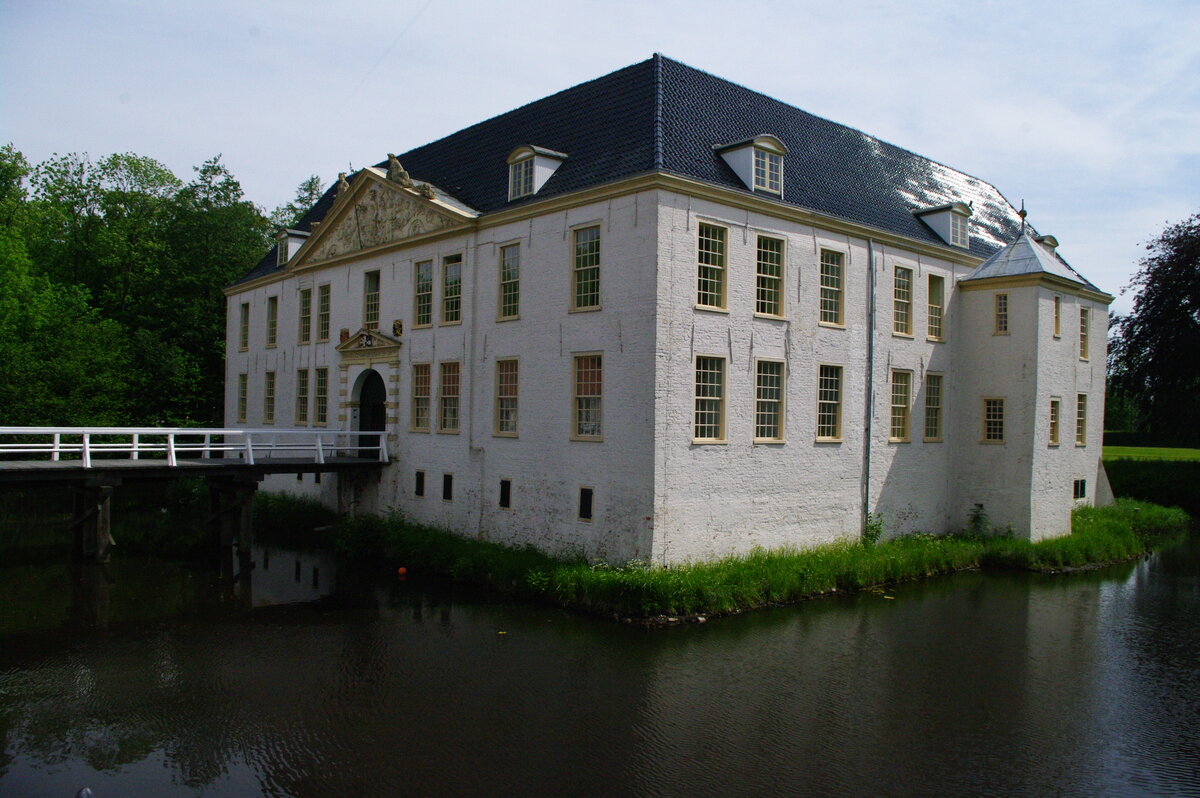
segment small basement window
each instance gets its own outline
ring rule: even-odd
[[[578,518],[582,521],[591,521],[593,516],[593,488],[587,487],[581,487],[579,494],[579,511]]]
[[[511,508],[511,480],[507,479],[500,480],[499,505],[502,508]]]
[[[442,497],[443,501],[452,501],[453,495],[453,474],[443,474]]]
[[[418,497],[423,497],[425,494],[425,473],[422,469],[415,472],[414,494]]]
[[[1086,498],[1086,479],[1075,479],[1073,485],[1073,499],[1082,499]]]

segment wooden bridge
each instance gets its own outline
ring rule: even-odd
[[[55,483],[70,487],[74,505],[72,527],[77,557],[106,561],[113,542],[111,535],[111,495],[123,482],[201,477],[209,482],[211,513],[209,522],[217,528],[222,546],[237,547],[239,556],[248,557],[252,540],[252,498],[259,482],[268,474],[316,474],[376,469],[390,461],[384,432],[319,429],[240,429],[71,427],[0,427],[0,485],[41,485]]]

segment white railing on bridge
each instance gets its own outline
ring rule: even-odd
[[[353,457],[389,462],[385,432],[323,429],[290,429],[118,427],[32,427],[0,426],[0,463],[29,459],[60,461],[78,461],[83,468],[93,468],[96,460],[165,458],[167,466],[177,466],[180,459],[240,459],[251,465],[274,458],[302,459],[323,465],[330,457]]]

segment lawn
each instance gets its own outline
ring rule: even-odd
[[[1103,451],[1103,460],[1126,459],[1177,461],[1200,461],[1200,449],[1187,448],[1136,447],[1130,446],[1104,446]]]

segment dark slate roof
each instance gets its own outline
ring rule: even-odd
[[[1021,224],[1015,210],[993,185],[851,128],[826,120],[731,82],[657,54],[649,59],[526,105],[397,156],[414,180],[428,182],[483,214],[657,170],[737,190],[748,191],[713,146],[766,133],[778,137],[788,149],[784,169],[784,202],[921,241],[945,243],[912,212],[957,201],[972,205],[971,253],[985,258],[1018,236]],[[523,144],[564,152],[568,157],[534,197],[508,202],[508,154]],[[332,187],[295,227],[307,231],[329,211],[337,192]],[[269,274],[277,269],[273,248],[239,283]]]

